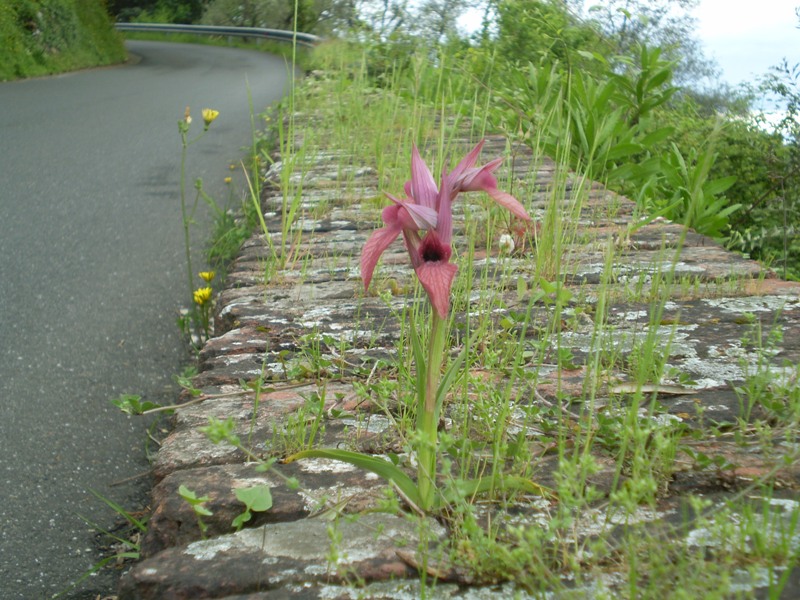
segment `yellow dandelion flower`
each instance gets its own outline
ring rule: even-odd
[[[212,287],[204,287],[198,289],[194,291],[193,296],[194,302],[199,305],[202,306],[209,302],[211,298],[212,292]]]
[[[229,176],[224,178],[224,183],[229,184],[232,182],[232,178]]]
[[[202,109],[202,114],[206,130],[212,122],[219,116],[219,111],[212,109],[204,108],[206,109]]]
[[[201,278],[207,282],[209,282],[213,280],[215,276],[215,271],[205,271],[203,272],[199,272],[198,274]]]
[[[230,164],[229,167],[230,170],[232,171],[236,170],[236,165],[234,164]]]

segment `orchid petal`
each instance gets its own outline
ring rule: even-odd
[[[450,173],[451,177],[456,180],[460,177],[469,169],[473,166],[477,159],[486,140],[482,139],[458,164]]]
[[[417,231],[409,230],[403,230],[403,237],[413,268],[417,268],[422,262],[422,258],[419,249],[422,243],[421,237]]]
[[[509,211],[514,215],[523,220],[530,221],[531,219],[522,204],[513,196],[495,187],[493,188],[485,189],[486,193],[496,202],[501,206]]]
[[[438,220],[436,210],[431,207],[418,205],[412,202],[401,200],[386,192],[387,197],[398,206],[406,210],[413,221],[417,229],[431,229],[436,228]],[[408,228],[404,224],[404,229]]]
[[[462,191],[466,192],[475,191],[485,191],[493,200],[519,218],[525,220],[531,220],[521,203],[511,195],[498,189],[496,179],[492,173],[498,168],[503,159],[498,157],[480,168],[469,169],[462,174],[460,178],[453,183],[454,195]]]
[[[435,208],[436,197],[438,192],[435,182],[428,167],[421,157],[416,144],[412,149],[412,161],[411,166],[412,176],[409,195],[420,205]]]
[[[443,172],[441,184],[437,200],[437,205],[439,206],[438,217],[438,224],[436,231],[442,244],[449,246],[452,238],[452,199],[457,194],[453,191],[450,178]]]
[[[400,207],[396,205],[392,205],[384,208],[381,213],[381,218],[385,225],[390,226],[401,226],[402,224],[400,218],[399,211]]]
[[[503,159],[502,157],[493,160],[482,167],[467,169],[456,181],[456,187],[458,191],[475,191],[484,190],[490,187],[497,187],[497,181],[492,174],[499,166]]]
[[[361,275],[365,290],[368,289],[375,267],[381,255],[401,233],[402,229],[399,224],[387,224],[387,226],[374,231],[363,247],[360,261]]]

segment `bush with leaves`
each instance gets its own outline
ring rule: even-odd
[[[0,81],[26,77],[36,76],[125,61],[125,52],[120,38],[113,29],[102,0],[0,0]]]

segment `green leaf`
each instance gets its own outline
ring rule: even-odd
[[[620,166],[611,170],[608,174],[606,178],[610,181],[614,181],[624,179],[631,179],[636,171],[636,167],[631,163],[625,163]]]
[[[527,293],[528,289],[527,283],[525,279],[521,276],[517,278],[517,300],[522,301]]]
[[[436,396],[436,413],[434,416],[434,422],[438,423],[439,417],[439,413],[443,404],[444,399],[450,388],[460,372],[462,366],[466,357],[467,347],[465,346],[454,360],[449,365],[439,385]]]
[[[123,412],[130,415],[142,415],[145,411],[157,408],[161,408],[160,404],[148,401],[141,402],[141,395],[122,394],[119,398],[111,400],[112,405],[113,404]]]
[[[518,491],[530,493],[547,498],[556,498],[555,492],[528,479],[515,476],[499,476],[478,478],[480,479],[458,481],[455,486],[445,491],[445,499],[450,502],[457,500],[462,500],[476,495],[494,490],[501,491]]]
[[[609,100],[616,91],[616,85],[614,81],[609,81],[601,88],[594,101],[595,107],[607,110],[609,102]],[[615,111],[611,113],[614,117],[618,116],[619,111]],[[616,121],[615,119],[611,119],[612,121]]]
[[[194,506],[198,505],[211,499],[207,496],[198,497],[195,492],[186,487],[185,485],[181,484],[178,490],[179,495],[185,500]]]
[[[213,417],[209,417],[209,425],[198,428],[198,431],[205,434],[212,443],[217,444],[226,441],[235,446],[240,445],[240,439],[234,434],[236,425],[231,417],[223,421]]]
[[[566,304],[571,300],[573,296],[572,292],[559,281],[550,282],[540,277],[538,284],[542,291],[549,296],[555,296],[555,298],[551,299],[547,297],[544,298],[545,303],[549,304],[554,301],[562,305]]]
[[[742,204],[736,204],[729,206],[720,212],[718,213],[718,217],[722,218],[726,218],[731,214],[742,208]]]
[[[577,50],[577,54],[589,60],[602,59],[602,56],[596,53],[594,53],[587,51],[581,50]]]
[[[650,91],[655,89],[659,87],[667,81],[672,75],[672,70],[669,68],[665,68],[658,72],[650,78],[647,82],[647,90]]]
[[[669,138],[673,134],[675,129],[672,127],[662,127],[648,134],[641,139],[640,142],[643,146],[650,148],[659,144]]]
[[[538,284],[542,291],[546,294],[552,294],[556,292],[557,288],[557,283],[553,282],[550,282],[543,278],[539,278]]]
[[[266,472],[277,462],[277,458],[273,457],[264,460],[255,467],[258,472]]]
[[[703,187],[704,194],[711,196],[721,194],[731,187],[737,180],[737,176],[730,176],[713,180],[706,183]]]
[[[248,509],[242,513],[235,517],[231,524],[238,532],[243,526],[247,522],[252,518],[252,514]]]
[[[610,149],[606,156],[606,160],[617,160],[628,157],[643,151],[642,145],[635,143],[622,143],[614,146]]]
[[[273,502],[269,485],[259,485],[248,488],[239,488],[234,491],[236,498],[245,504],[248,509],[257,512],[261,512],[269,510],[272,506]]]
[[[413,353],[416,372],[416,396],[420,404],[424,402],[426,382],[426,375],[427,371],[425,367],[426,363],[425,358],[425,353],[418,335],[413,317],[410,320],[410,329]],[[422,411],[422,405],[416,408],[420,414]]]
[[[304,458],[325,458],[345,462],[374,473],[388,481],[394,482],[403,494],[417,506],[422,506],[422,500],[415,482],[401,470],[390,462],[381,458],[345,450],[331,449],[313,449],[299,452],[285,459],[286,464]]]

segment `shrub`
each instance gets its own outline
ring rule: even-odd
[[[0,0],[0,81],[42,75],[123,61],[126,56],[121,39],[115,32],[102,0]]]

